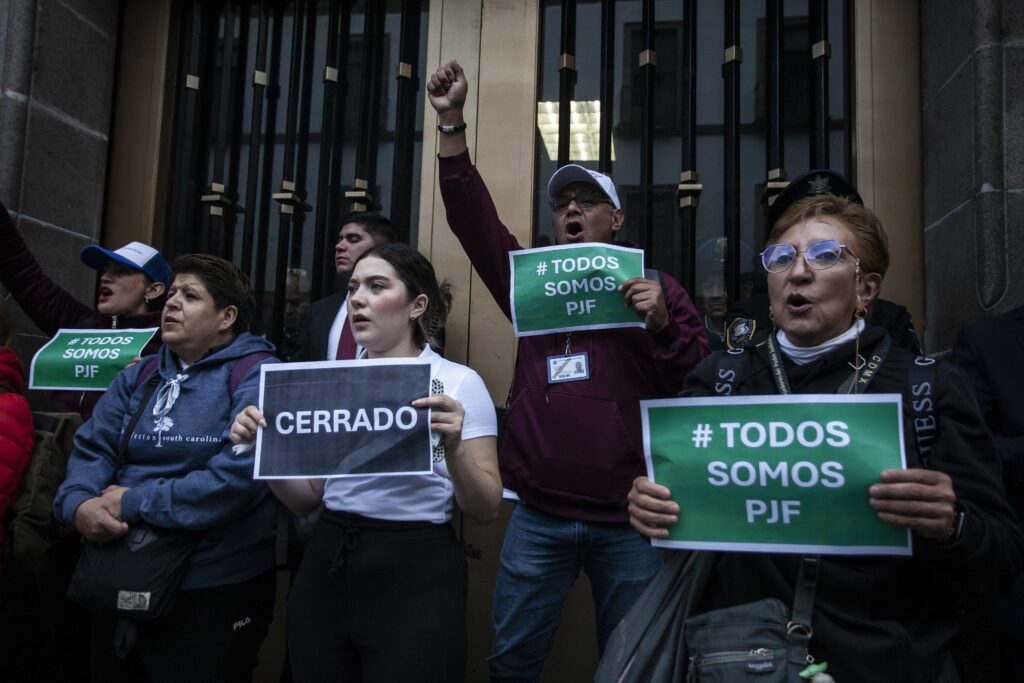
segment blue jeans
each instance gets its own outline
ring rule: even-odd
[[[597,624],[598,649],[602,653],[607,638],[662,565],[662,551],[653,547],[626,523],[592,523],[551,516],[519,503],[514,510],[506,532],[495,591],[492,618],[495,633],[489,660],[491,681],[534,681],[538,679],[558,626],[564,602],[582,567],[591,581]]]

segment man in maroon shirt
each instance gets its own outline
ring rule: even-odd
[[[634,478],[644,472],[639,404],[641,399],[674,396],[682,387],[686,374],[708,353],[704,327],[688,295],[673,277],[661,273],[657,279],[633,278],[621,286],[625,302],[645,321],[645,327],[548,334],[521,338],[499,459],[508,496],[519,500],[506,532],[492,614],[495,635],[489,660],[491,680],[537,680],[549,650],[566,596],[581,568],[588,573],[593,587],[599,648],[661,565],[661,555],[629,527],[626,496]],[[523,248],[500,220],[486,187],[469,159],[463,114],[468,85],[461,67],[454,60],[439,68],[428,82],[428,98],[438,114],[440,186],[449,224],[498,304],[509,315],[509,252]],[[548,184],[556,243],[613,242],[625,218],[610,177],[573,164],[557,170]],[[550,357],[584,353],[588,367],[576,381],[549,383],[547,369]]]

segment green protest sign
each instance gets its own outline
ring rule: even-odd
[[[625,306],[623,295],[617,289],[625,280],[644,276],[643,250],[604,244],[578,244],[513,251],[509,253],[511,272],[510,303],[515,334],[520,337],[563,331],[628,327],[643,327],[644,323],[634,310]]]
[[[30,371],[30,389],[93,391],[105,391],[116,376],[132,359],[140,355],[141,351],[157,332],[158,328],[143,329],[62,329],[45,345],[37,352],[32,361]]]
[[[648,477],[669,489],[680,506],[679,522],[669,528],[670,538],[653,542],[666,547],[723,550],[835,554],[911,555],[909,530],[882,522],[869,503],[869,486],[879,482],[882,470],[905,467],[900,394],[759,396],[651,400],[641,402]]]

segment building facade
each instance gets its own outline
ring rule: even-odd
[[[327,257],[343,213],[372,207],[394,217],[401,231],[455,287],[455,305],[447,330],[447,356],[479,370],[498,405],[504,402],[514,366],[515,341],[510,328],[448,228],[438,190],[434,112],[424,105],[423,81],[444,58],[459,58],[472,83],[466,110],[471,154],[493,195],[501,217],[524,245],[550,240],[545,189],[551,171],[570,160],[603,169],[615,177],[629,218],[625,236],[644,246],[653,265],[681,277],[697,298],[711,282],[736,297],[765,236],[762,199],[806,169],[829,166],[848,175],[888,229],[893,262],[882,295],[909,308],[929,354],[948,351],[959,325],[1024,304],[1024,189],[1024,3],[1020,0],[677,0],[327,0],[206,2],[178,0],[0,0],[0,197],[47,272],[82,300],[93,299],[96,277],[77,260],[80,247],[96,241],[112,248],[136,239],[162,247],[170,257],[193,250],[218,252],[248,268],[261,295],[259,329],[280,342],[289,274],[308,276],[307,299],[336,287]],[[462,527],[472,550],[470,680],[485,680],[491,589],[507,513],[496,528]],[[595,656],[587,587],[574,591],[546,675],[552,680],[589,680]],[[14,306],[18,350],[26,363],[44,339]]]

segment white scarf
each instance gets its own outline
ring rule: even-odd
[[[179,396],[181,383],[188,379],[189,375],[182,373],[178,373],[174,379],[169,380],[158,390],[155,404],[152,412],[154,416],[159,418],[168,414]]]
[[[853,340],[863,331],[865,324],[864,319],[858,319],[848,330],[837,336],[818,345],[809,347],[796,346],[781,329],[776,332],[777,339],[782,351],[790,360],[799,365],[807,364],[824,356],[833,350]]]

